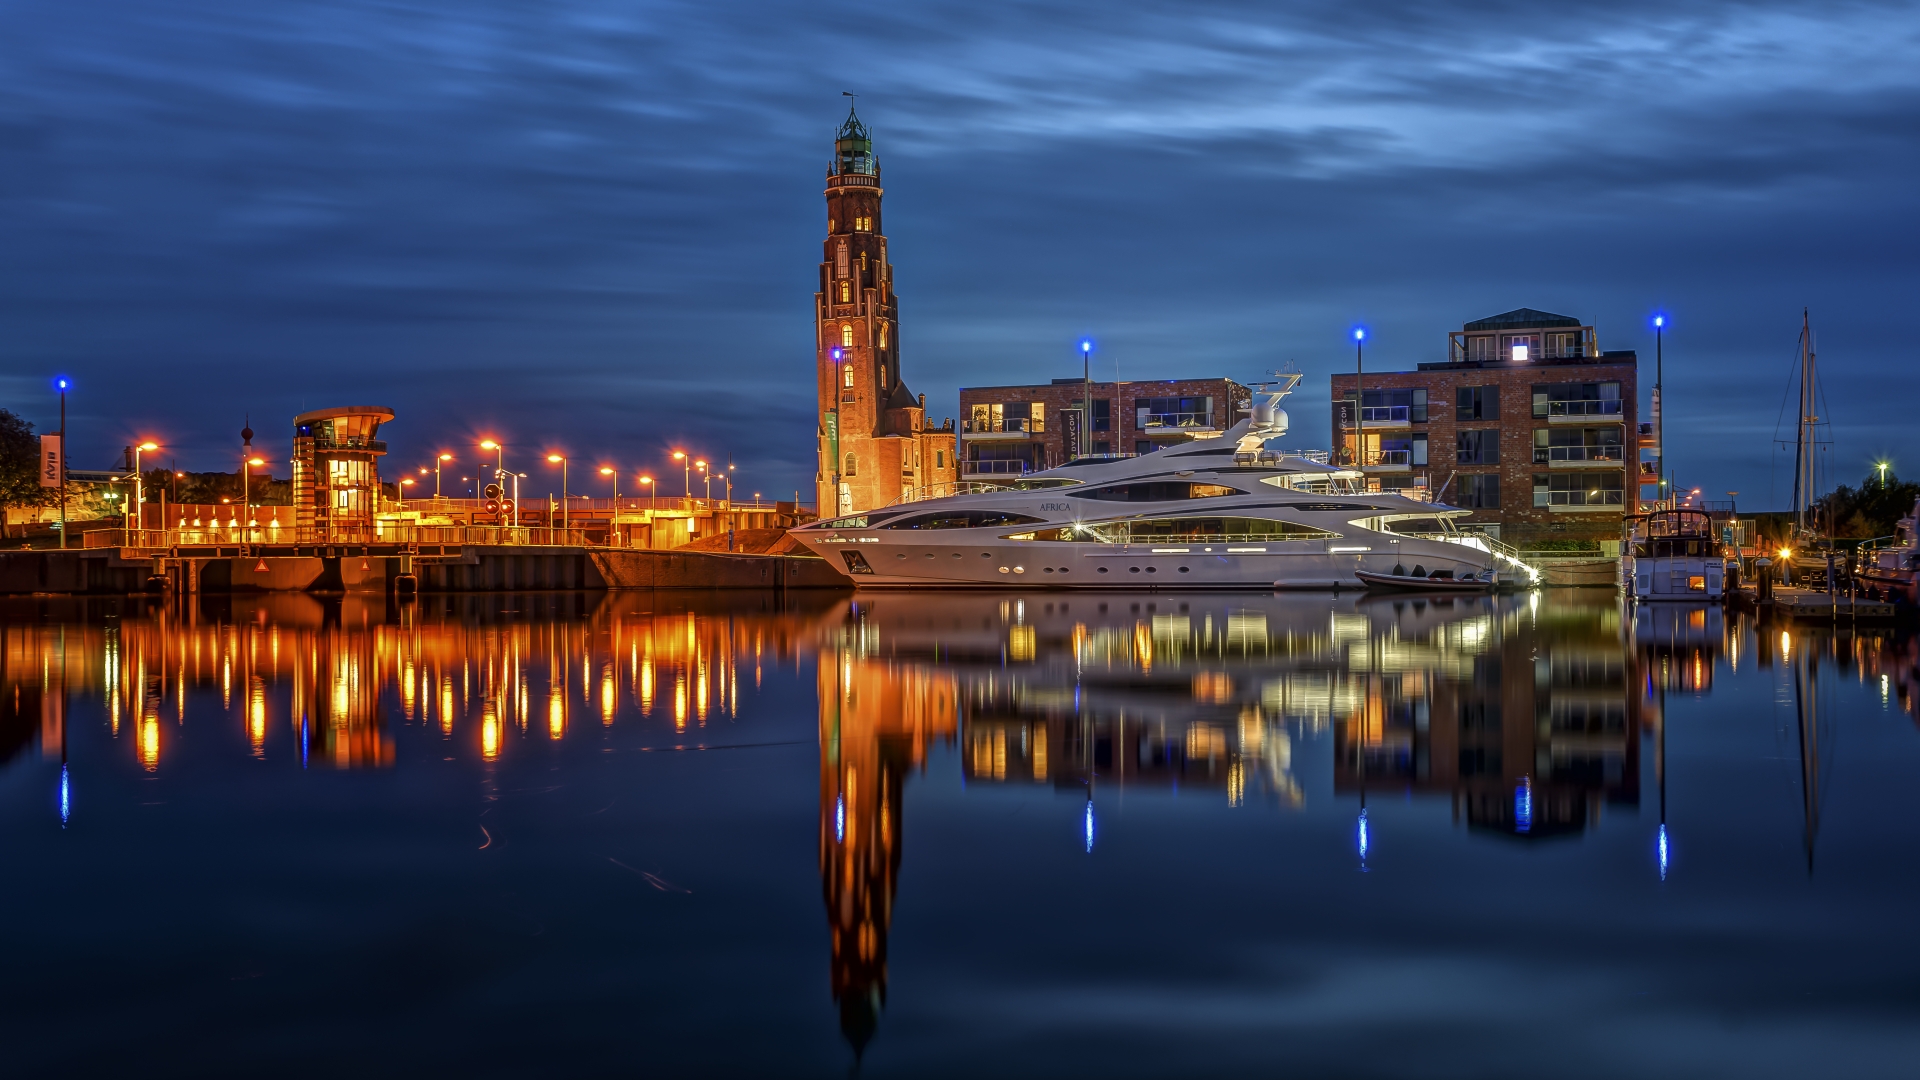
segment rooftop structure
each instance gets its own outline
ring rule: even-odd
[[[294,418],[293,453],[293,484],[296,525],[302,535],[337,540],[368,539],[374,529],[380,493],[377,458],[386,454],[386,444],[377,438],[379,427],[395,418],[392,409],[373,406],[349,406],[303,412]]]

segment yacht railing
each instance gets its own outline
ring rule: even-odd
[[[1393,535],[1455,543],[1482,551],[1492,556],[1498,564],[1504,564],[1524,576],[1530,585],[1538,583],[1540,576],[1539,570],[1529,563],[1519,550],[1485,533],[1473,531],[1456,532],[1393,533]]]

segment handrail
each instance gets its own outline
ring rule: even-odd
[[[385,525],[376,529],[311,529],[255,527],[228,529],[197,528],[92,530],[83,534],[83,547],[91,549],[115,548],[145,550],[169,550],[183,547],[380,546],[554,546],[579,547],[592,546],[584,531],[534,526],[407,526]]]

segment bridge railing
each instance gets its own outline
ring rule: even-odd
[[[586,531],[538,526],[382,525],[376,528],[336,529],[299,529],[256,527],[221,528],[123,529],[92,530],[84,534],[84,547],[91,549],[169,550],[182,547],[335,546],[393,545],[413,548],[441,546],[590,546]]]

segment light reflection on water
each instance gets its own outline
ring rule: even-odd
[[[886,1046],[891,956],[906,865],[938,879],[950,851],[908,839],[908,814],[930,816],[942,834],[984,824],[1009,799],[1066,798],[1078,858],[1151,873],[1158,820],[1270,821],[1287,843],[1346,833],[1346,872],[1394,870],[1404,888],[1413,849],[1439,842],[1427,822],[1447,822],[1468,844],[1553,849],[1613,833],[1644,854],[1649,881],[1685,880],[1688,829],[1704,836],[1722,822],[1668,822],[1668,713],[1708,702],[1722,680],[1746,680],[1771,697],[1781,759],[1791,761],[1798,845],[1812,874],[1834,765],[1828,760],[1841,698],[1917,715],[1915,642],[1903,635],[1761,627],[1716,608],[1619,606],[1607,594],[1404,600],[1248,595],[937,594],[711,599],[636,594],[445,598],[392,606],[376,598],[217,600],[187,611],[138,601],[9,602],[0,632],[0,745],[11,789],[38,783],[35,762],[57,763],[57,821],[82,831],[90,803],[139,803],[134,775],[207,781],[237,768],[371,770],[401,779],[432,762],[481,769],[489,804],[520,791],[497,780],[532,768],[569,775],[614,768],[612,803],[670,812],[654,788],[662,752],[817,745],[816,869],[826,917],[827,999],[855,1053]],[[1013,862],[1006,899],[1045,912],[1061,879]],[[767,785],[793,760],[741,758],[723,784]],[[516,833],[495,816],[480,823],[484,852]],[[663,893],[699,894],[607,855]],[[780,727],[790,709],[804,709],[805,735]],[[574,825],[554,819],[547,843],[562,844]],[[717,846],[703,852],[709,872],[731,859]],[[264,811],[254,790],[232,811]],[[1144,957],[1129,977],[1150,980],[1155,966]],[[1222,844],[1219,860],[1243,859],[1239,846]],[[69,805],[69,769],[85,793]],[[1479,859],[1508,847],[1466,849]]]

